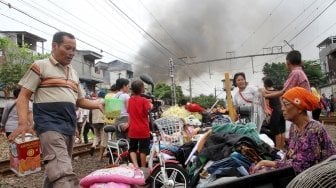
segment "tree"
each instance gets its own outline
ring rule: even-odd
[[[309,80],[310,84],[316,87],[322,86],[323,85],[327,83],[327,80],[326,75],[322,73],[321,69],[320,64],[317,63],[317,61],[305,61],[304,64],[303,68]]]
[[[164,101],[169,103],[170,105],[172,102],[172,93],[171,86],[164,83],[159,83],[155,85],[154,96],[159,99],[164,100]],[[182,86],[176,86],[176,101],[180,101],[179,100],[184,97],[181,87]]]
[[[262,71],[263,71],[264,76],[270,78],[273,82],[273,86],[276,88],[282,88],[284,83],[286,80],[288,76],[288,71],[285,63],[274,63],[270,64],[266,63],[264,66]]]
[[[264,76],[269,78],[273,81],[275,89],[276,88],[282,88],[288,76],[288,71],[285,63],[274,63],[270,64],[266,63],[263,68],[263,72]],[[326,83],[327,81],[326,77],[324,76],[322,72],[319,64],[315,61],[308,60],[303,62],[303,67],[304,71],[306,74],[311,85],[318,87]]]
[[[33,61],[37,59],[41,59],[45,57],[49,56],[49,54],[41,55],[34,55],[32,51],[28,47],[26,43],[21,47],[12,42],[9,38],[0,38],[0,51],[2,51],[3,58],[3,62],[0,66],[0,82],[2,85],[2,89],[5,93],[5,97],[8,97],[11,91],[12,90],[17,87],[17,84],[24,74],[28,69]]]
[[[200,104],[202,107],[207,108],[211,108],[214,103],[215,105],[216,100],[217,100],[213,94],[212,96],[212,94],[208,96],[201,94],[202,95],[193,98],[193,102]],[[223,100],[220,100],[217,104],[225,107],[225,104]]]

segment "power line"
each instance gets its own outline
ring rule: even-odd
[[[156,18],[150,10],[149,12],[149,9],[145,6],[141,0],[139,0],[139,1],[144,8],[151,16],[159,26],[169,37],[176,45],[179,49],[181,49],[185,55],[187,55],[186,51],[178,44],[174,37],[170,34],[166,28],[162,26],[162,25]]]
[[[325,33],[334,27],[335,27],[336,23],[335,21],[334,23],[322,32],[315,37],[309,42],[308,42],[304,45],[303,46],[301,49],[301,50],[304,49],[310,44],[323,34]]]
[[[41,12],[58,21],[58,22],[63,24],[78,31],[79,32],[84,34],[90,38],[92,38],[104,44],[109,45],[103,41],[99,38],[94,37],[89,34],[84,30],[80,30],[73,26],[77,24],[74,23],[70,24],[59,19],[55,17],[51,14],[39,8],[34,6],[31,4],[27,2],[22,1],[24,0],[18,0],[20,1],[24,3],[24,4],[29,6]],[[115,51],[118,51],[123,54],[128,55],[128,53],[122,51],[116,48],[115,47]],[[58,14],[54,12],[52,13],[58,16],[59,17],[63,17],[59,15]],[[118,41],[114,40],[114,41],[119,42],[117,43],[124,45]],[[37,5],[40,6],[43,8],[41,5]],[[69,23],[69,18],[68,21]],[[96,27],[91,27],[94,28]]]
[[[25,12],[13,6],[9,3],[2,0],[0,0],[0,4],[1,3],[21,13],[30,18],[47,26],[56,30],[57,31],[62,31],[56,27],[49,24],[41,20],[36,18]],[[85,44],[98,50],[102,52],[103,51],[108,54],[114,57],[130,64],[134,64],[124,59],[114,55],[113,54],[103,50],[104,49],[102,49],[80,39],[81,38],[77,38],[75,39]]]
[[[176,45],[179,48],[183,51],[185,55],[187,55],[186,51],[181,47],[179,45],[172,35],[171,35],[156,18],[152,12],[145,6],[141,0],[139,0],[139,1],[147,12],[148,12],[155,21],[159,26],[169,37]],[[188,74],[186,74],[190,77],[191,77],[190,72],[192,72],[192,74],[196,77],[192,77],[192,78],[196,78],[198,77],[194,70],[191,66],[187,65],[188,66],[187,70]],[[205,83],[202,79],[201,81],[202,81],[204,85],[208,85],[209,84]],[[187,64],[186,62],[182,60],[183,63]],[[187,58],[189,58],[188,56]]]
[[[239,48],[233,51],[237,51],[242,48],[247,41],[264,25],[273,14],[274,11],[279,7],[280,7],[280,6],[284,0],[281,0],[271,11],[268,15],[258,27],[245,39],[239,47]]]
[[[333,1],[319,14],[310,22],[301,30],[293,37],[287,42],[290,42],[292,41],[298,36],[306,29],[315,21],[330,7],[336,2],[336,0]]]
[[[322,12],[321,12],[311,21],[293,37],[291,39],[289,42],[290,42],[296,38],[298,36],[306,29],[315,21],[330,7],[334,4],[336,0],[333,0],[325,9],[324,8]],[[276,57],[272,59],[271,59],[268,61],[273,61],[280,58],[281,57],[282,59],[284,56],[285,55],[281,55],[280,57]]]
[[[116,41],[124,46],[125,46],[133,51],[135,55],[141,56],[143,61],[148,61],[155,62],[154,60],[149,57],[143,55],[139,53],[137,53],[130,47],[129,46],[122,43],[116,40],[113,41]],[[100,14],[109,21],[114,22],[108,18],[110,17],[105,15],[104,15],[100,9],[99,11],[99,6],[97,9],[96,6],[89,1],[87,1],[91,6],[92,7]],[[100,7],[105,10],[106,11],[107,11],[105,7],[103,6]],[[114,26],[120,29],[117,25],[119,24],[115,24]],[[97,4],[101,5],[98,3],[97,3]],[[122,32],[125,33],[127,32]],[[97,2],[99,2],[98,0]],[[126,52],[125,54],[127,54]]]
[[[62,10],[63,11],[67,13],[78,20],[94,29],[104,35],[107,36],[103,31],[96,29],[98,28],[94,26],[82,20],[82,19],[68,11],[62,7],[55,3],[50,0],[47,0],[55,6]],[[91,6],[92,7],[105,18],[110,21],[113,22],[113,21],[109,19],[109,16],[103,15],[101,11],[97,9],[96,8],[95,6],[88,1],[87,1]],[[134,52],[136,52],[131,47],[121,42],[110,37],[107,37],[120,44],[130,49]],[[153,62],[154,62],[154,60],[150,58],[139,53],[135,53],[136,55],[140,55],[140,56]],[[114,24],[114,27],[119,28],[117,29],[122,30],[119,26],[119,24]],[[128,33],[126,32],[122,32],[122,34],[126,35]],[[105,6],[102,6],[102,7],[106,12]],[[99,1],[95,2],[98,4]],[[123,52],[121,53],[125,53],[125,54],[127,53]]]
[[[1,15],[5,17],[21,24],[25,25],[38,31],[47,35],[49,35],[49,33],[46,33],[46,32],[35,27],[29,25],[25,23],[14,18],[8,16],[0,12],[0,16]]]
[[[136,27],[132,24],[129,23],[130,22],[130,20],[126,18],[125,19],[125,15],[119,11],[118,10],[115,6],[113,6],[109,3],[107,3],[107,5],[116,11],[120,16],[122,18],[127,21],[127,23],[133,27],[134,27],[136,31],[138,31],[144,39],[148,40],[150,43],[151,44],[163,55],[167,58],[169,59],[171,57],[164,52],[159,47],[154,44],[152,40],[150,40],[144,36],[141,32],[142,31],[137,30],[140,28],[135,28]],[[107,0],[106,0],[107,2],[109,1]]]
[[[292,40],[296,38],[298,36],[307,28],[320,16],[335,2],[335,0],[329,4],[324,10],[309,23],[299,32],[290,40]],[[307,8],[303,9],[305,10],[303,11],[291,21],[289,25],[288,23],[286,26],[287,27],[291,24],[309,8],[317,1],[314,1],[314,2],[310,4]],[[271,62],[277,59],[282,58],[286,55],[279,55],[281,56],[277,56],[274,58],[269,59],[267,62]],[[313,10],[310,15],[316,10],[318,10],[318,8],[317,8]],[[254,66],[257,67],[264,66],[262,65],[256,65],[258,66]],[[285,47],[285,45],[281,46],[284,47]],[[321,6],[320,4],[319,6]]]
[[[282,33],[288,28],[289,28],[290,25],[295,22],[298,18],[304,14],[306,10],[310,8],[313,4],[317,2],[317,1],[314,0],[308,7],[304,8],[304,10],[300,13],[285,26],[274,36],[273,36],[271,40],[267,42],[262,46],[263,48],[267,46],[271,42]],[[260,52],[259,50],[258,52]]]
[[[142,31],[153,40],[161,47],[171,54],[172,56],[176,58],[178,56],[172,52],[157,40],[150,34],[145,30],[131,18],[122,10],[111,0],[107,0],[116,8],[127,18],[134,24]]]

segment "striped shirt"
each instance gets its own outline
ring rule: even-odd
[[[75,111],[76,101],[84,97],[83,91],[79,84],[79,79],[76,72],[71,65],[72,64],[64,66],[55,60],[53,56],[48,57],[50,58],[39,60],[34,62],[19,83],[23,87],[33,92],[34,94],[33,114],[34,118],[36,132],[40,134],[47,131],[56,131],[66,135],[74,135],[76,128],[76,115]]]

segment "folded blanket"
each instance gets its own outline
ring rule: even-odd
[[[117,183],[122,183],[130,185],[141,185],[145,184],[145,179],[144,174],[142,170],[127,166],[120,166],[116,167],[110,168],[96,170],[82,179],[81,178],[80,185],[85,188],[88,188],[96,183],[108,183],[112,182]]]

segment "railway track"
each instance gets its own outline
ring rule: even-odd
[[[321,116],[320,119],[321,122],[327,124],[336,125],[336,116],[327,117],[323,116]]]
[[[74,146],[73,151],[72,158],[74,158],[80,156],[88,155],[90,153],[90,149],[92,145],[92,143],[87,143],[89,144],[84,144],[76,145]],[[5,175],[12,174],[15,173],[11,171],[9,165],[10,167],[10,161],[9,159],[7,160],[1,160],[0,163],[0,175]],[[42,165],[43,167],[43,164]]]

